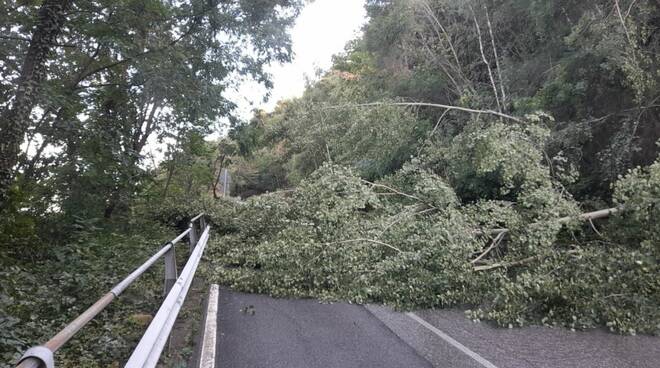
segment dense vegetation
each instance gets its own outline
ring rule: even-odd
[[[361,37],[349,43],[329,70],[310,83],[302,97],[280,102],[273,112],[256,111],[250,122],[232,118],[233,104],[222,93],[244,75],[270,85],[262,67],[269,62],[291,58],[287,31],[302,2],[289,0],[185,1],[132,0],[115,2],[4,2],[0,6],[1,133],[0,188],[0,355],[5,362],[53,331],[91,301],[150,252],[184,220],[202,210],[209,213],[217,234],[203,265],[207,276],[240,289],[275,294],[385,303],[401,308],[464,306],[470,318],[492,320],[504,326],[538,323],[579,328],[606,326],[615,332],[660,334],[660,205],[660,162],[657,155],[660,135],[660,5],[650,0],[537,1],[367,0],[368,21]],[[116,309],[70,348],[81,352],[86,339],[114,339],[118,330],[132,330],[104,356],[62,354],[72,367],[95,359],[104,365],[122,357],[138,329],[116,322],[135,312],[150,312],[159,287],[150,294]],[[222,117],[232,122],[228,135],[215,143],[203,138]],[[162,162],[152,163],[144,148],[157,140],[168,145]],[[234,199],[221,198],[220,169],[232,172]],[[607,218],[581,220],[578,214],[608,208],[617,209]],[[66,270],[86,270],[84,278]],[[120,262],[130,253],[131,264]]]
[[[309,86],[301,98],[281,102],[273,113],[258,112],[250,122],[234,126],[224,144],[239,196],[253,196],[227,216],[235,219],[209,258],[216,278],[242,289],[276,294],[346,299],[358,302],[383,302],[400,308],[467,306],[470,318],[493,320],[504,326],[540,323],[580,328],[605,325],[620,333],[660,333],[660,300],[658,211],[660,162],[656,162],[660,133],[659,96],[660,7],[652,1],[530,1],[376,0],[366,3],[370,18],[362,37],[349,44],[345,52],[335,57],[334,68]],[[577,214],[607,208],[621,210],[608,219],[580,221]]]

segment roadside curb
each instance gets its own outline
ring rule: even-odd
[[[200,334],[199,347],[195,367],[202,368],[214,368],[216,359],[217,333],[217,320],[219,297],[219,285],[215,284],[212,284],[209,289],[208,295],[206,299],[206,304],[204,310],[204,315],[202,328]]]

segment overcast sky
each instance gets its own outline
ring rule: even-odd
[[[226,96],[239,105],[237,114],[245,119],[249,119],[253,109],[258,108],[271,112],[278,100],[300,96],[305,88],[305,76],[314,77],[316,69],[328,70],[331,65],[331,56],[344,50],[346,43],[358,36],[362,26],[365,22],[366,13],[364,9],[364,0],[316,0],[303,9],[291,33],[293,42],[294,60],[289,64],[271,66],[268,70],[273,76],[274,88],[270,100],[266,103],[262,102],[266,90],[255,83],[243,83],[238,91],[233,91]]]

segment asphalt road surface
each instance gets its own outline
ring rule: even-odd
[[[417,368],[427,368],[433,366],[398,337],[378,319],[362,306],[341,303],[323,304],[313,300],[297,300],[275,299],[263,296],[231,292],[221,289],[218,310],[217,368],[314,368],[319,367],[334,368],[357,367],[392,368],[396,367]]]
[[[405,314],[394,312],[382,306],[368,306],[366,307],[401,338],[436,367],[471,368],[660,368],[660,337],[642,336],[622,336],[602,330],[579,331],[575,332],[562,328],[530,327],[510,329],[495,327],[487,323],[475,323],[466,318],[463,311],[451,310],[432,311],[428,310]]]
[[[486,323],[474,323],[464,317],[462,311],[420,311],[413,313],[399,313],[380,306],[360,306],[343,303],[323,304],[313,300],[276,299],[260,295],[238,293],[221,289],[218,310],[217,368],[251,368],[380,367],[489,368],[660,368],[660,338],[647,336],[620,336],[599,330],[586,332],[572,332],[568,330],[537,327],[517,329],[506,329],[493,327]]]

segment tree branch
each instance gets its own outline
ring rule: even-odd
[[[485,10],[488,28],[490,36],[491,41],[491,45],[493,50],[498,76],[500,82],[501,96],[501,102],[504,109],[506,106],[506,96],[503,78],[499,61],[499,58],[496,45],[491,23],[487,7],[485,5]]]
[[[503,233],[499,233],[491,243],[489,247],[476,258],[469,262],[472,264],[474,264],[481,260],[484,257],[493,249],[499,245],[506,234],[507,233],[501,232]]]
[[[476,14],[472,6],[470,4],[470,8],[473,14],[473,18],[474,22],[477,32],[480,50],[481,55],[483,61],[487,68],[488,74],[494,94],[499,112],[502,112],[502,107],[500,103],[499,95],[492,72],[489,62],[486,57],[485,54],[482,40],[482,36],[479,24],[477,19]]]
[[[584,221],[590,221],[595,219],[599,219],[606,218],[613,214],[623,211],[623,207],[616,207],[612,208],[606,209],[581,214],[576,217],[572,216],[568,216],[558,219],[558,223],[565,223],[570,221],[574,219],[578,219]],[[478,230],[477,234],[488,234],[493,235],[503,233],[508,233],[510,229],[504,228],[500,229],[494,229],[488,230],[484,232]]]
[[[377,240],[373,240],[364,238],[358,238],[360,239],[355,239],[340,241],[328,243],[325,243],[325,245],[341,244],[346,243],[363,242],[367,242],[387,247],[400,253],[402,252],[402,250],[396,247],[386,243]]]
[[[359,179],[363,182],[371,185],[374,187],[378,187],[389,190],[390,191],[396,194],[415,200],[428,205],[432,208],[436,208],[435,207],[430,205],[423,200],[416,196],[405,193],[402,192],[396,189],[382,184],[378,184],[373,182],[368,181],[364,179]]]
[[[414,106],[433,107],[459,111],[476,114],[483,114],[492,115],[521,123],[525,122],[522,119],[500,112],[492,110],[482,110],[462,107],[442,104],[417,102],[400,103],[394,102],[371,102],[373,103],[341,105],[329,106],[325,109],[336,109],[341,108],[362,107],[387,106]]]
[[[501,268],[505,268],[517,266],[527,264],[541,259],[546,258],[546,255],[537,255],[518,260],[509,262],[503,262],[480,266],[476,266],[472,269],[476,272],[484,271],[489,270]],[[577,253],[577,250],[569,250],[566,254],[573,254]]]

